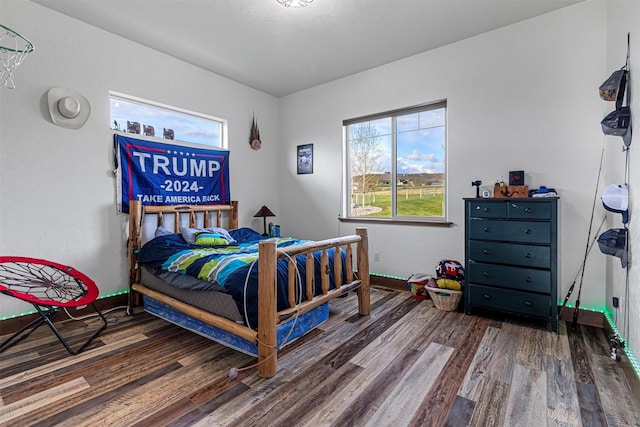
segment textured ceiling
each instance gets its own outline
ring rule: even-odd
[[[283,96],[422,52],[577,3],[583,0],[314,0],[307,8],[287,9],[273,0],[31,0],[37,3],[82,21],[165,53],[277,97]]]

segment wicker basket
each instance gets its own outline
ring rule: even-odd
[[[454,290],[439,288],[426,288],[436,308],[445,311],[453,311],[457,309],[461,300],[463,292]]]

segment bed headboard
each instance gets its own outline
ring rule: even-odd
[[[174,232],[178,233],[180,227],[219,227],[229,229],[238,229],[238,201],[232,201],[228,204],[206,205],[187,205],[143,206],[140,200],[130,200],[129,205],[129,232],[127,244],[130,267],[130,283],[137,281],[136,252],[142,245],[142,230],[146,215],[156,215],[156,226],[165,226],[165,217],[172,216],[173,228]],[[225,218],[227,223],[225,228],[224,222]],[[224,215],[225,211],[229,214]]]
[[[238,201],[232,201],[227,205],[222,204],[214,205],[177,205],[155,206],[143,206],[141,202],[137,200],[132,200],[129,205],[130,231],[132,231],[132,226],[138,224],[138,228],[142,228],[142,221],[145,215],[151,214],[155,214],[157,218],[156,225],[164,225],[164,216],[173,216],[174,233],[179,233],[179,227],[186,226],[193,228],[198,226],[207,227],[215,226],[230,229],[238,229]],[[223,212],[229,212],[228,217],[228,223],[226,228],[223,223]],[[130,233],[130,238],[139,233]],[[188,218],[188,222],[184,223],[184,218]]]

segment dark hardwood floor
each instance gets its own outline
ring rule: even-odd
[[[374,287],[372,291],[372,316],[359,318],[355,294],[331,303],[331,318],[314,331],[279,352],[277,376],[267,379],[257,377],[254,359],[142,312],[127,317],[122,310],[108,313],[109,326],[82,354],[70,356],[47,327],[42,327],[30,337],[0,355],[0,426],[54,425],[85,426],[247,426],[251,425],[270,426],[446,426],[640,426],[638,379],[625,361],[611,360],[606,333],[601,329],[580,325],[574,332],[561,321],[559,335],[548,332],[545,323],[514,318],[467,316],[461,312],[438,311],[430,301],[414,301],[407,292]],[[63,321],[60,332],[79,341],[92,333],[96,321]],[[229,379],[230,368],[238,368],[237,378]]]

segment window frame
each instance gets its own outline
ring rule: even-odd
[[[339,220],[345,222],[370,222],[415,225],[452,225],[448,218],[448,199],[447,195],[448,181],[447,175],[448,151],[448,108],[447,99],[406,107],[354,118],[343,120],[342,135],[342,174],[343,178],[341,199],[342,205]],[[444,108],[444,183],[443,216],[397,216],[397,185],[391,185],[391,215],[387,217],[355,216],[350,215],[351,197],[350,193],[352,177],[350,173],[351,160],[349,156],[350,149],[348,127],[352,125],[381,119],[392,118],[391,138],[391,161],[390,182],[397,182],[397,117]]]
[[[114,91],[109,91],[109,113],[110,130],[123,133],[129,135],[134,135],[159,142],[171,144],[174,140],[176,143],[185,142],[199,146],[228,150],[228,120],[178,107]],[[142,131],[139,133],[129,133],[126,129],[122,130],[118,130],[110,127],[113,120],[111,108],[111,103],[112,99],[117,99],[125,102],[138,104],[144,107],[153,109],[164,110],[181,115],[190,116],[200,119],[219,123],[220,127],[219,138],[220,145],[208,144],[200,142],[182,139],[169,139],[162,136],[147,136]]]

